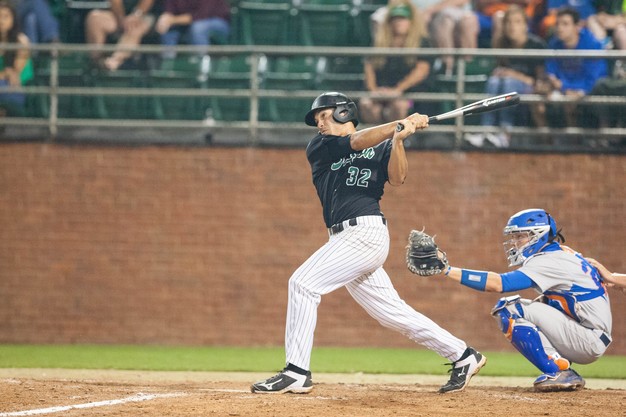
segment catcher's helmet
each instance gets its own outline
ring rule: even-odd
[[[312,104],[311,109],[305,116],[305,123],[310,126],[316,126],[315,117],[315,113],[317,110],[335,107],[335,111],[333,113],[333,117],[337,122],[342,123],[353,122],[355,128],[358,124],[358,111],[355,103],[343,94],[336,92],[326,92],[317,97]]]
[[[504,242],[505,250],[510,266],[520,265],[529,257],[537,253],[546,245],[551,242],[558,236],[560,236],[555,220],[543,209],[527,209],[514,214],[509,220],[504,230],[504,236],[511,235],[511,239]]]

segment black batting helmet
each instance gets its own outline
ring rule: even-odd
[[[305,123],[310,126],[316,126],[315,118],[314,115],[317,110],[334,107],[333,118],[340,123],[345,123],[352,121],[355,127],[358,125],[358,111],[355,103],[343,94],[336,92],[326,92],[317,97],[312,104],[311,109],[305,116]]]

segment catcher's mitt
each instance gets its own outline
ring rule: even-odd
[[[415,230],[411,230],[408,238],[408,242],[406,254],[406,261],[408,269],[415,274],[423,276],[429,276],[439,274],[445,271],[448,266],[448,261],[445,252],[438,249],[433,237],[421,231]]]

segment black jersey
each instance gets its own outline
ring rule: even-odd
[[[323,208],[323,215],[326,226],[330,227],[335,224],[354,217],[370,215],[382,215],[379,203],[384,191],[384,186],[388,178],[388,163],[390,158],[392,145],[389,139],[376,146],[360,151],[354,151],[350,145],[350,135],[345,137],[317,135],[309,143],[306,150],[307,158],[311,166],[313,182],[315,186]]]

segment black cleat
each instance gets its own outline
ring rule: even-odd
[[[472,348],[468,347],[459,360],[450,364],[452,367],[449,371],[451,374],[449,381],[439,389],[438,393],[445,393],[461,391],[468,385],[472,376],[478,373],[481,368],[485,365],[487,358],[483,355]]]
[[[251,392],[254,393],[272,394],[293,393],[307,393],[311,391],[313,387],[312,384],[311,373],[310,371],[303,375],[290,370],[285,369],[272,377],[264,381],[257,382],[251,386]]]

